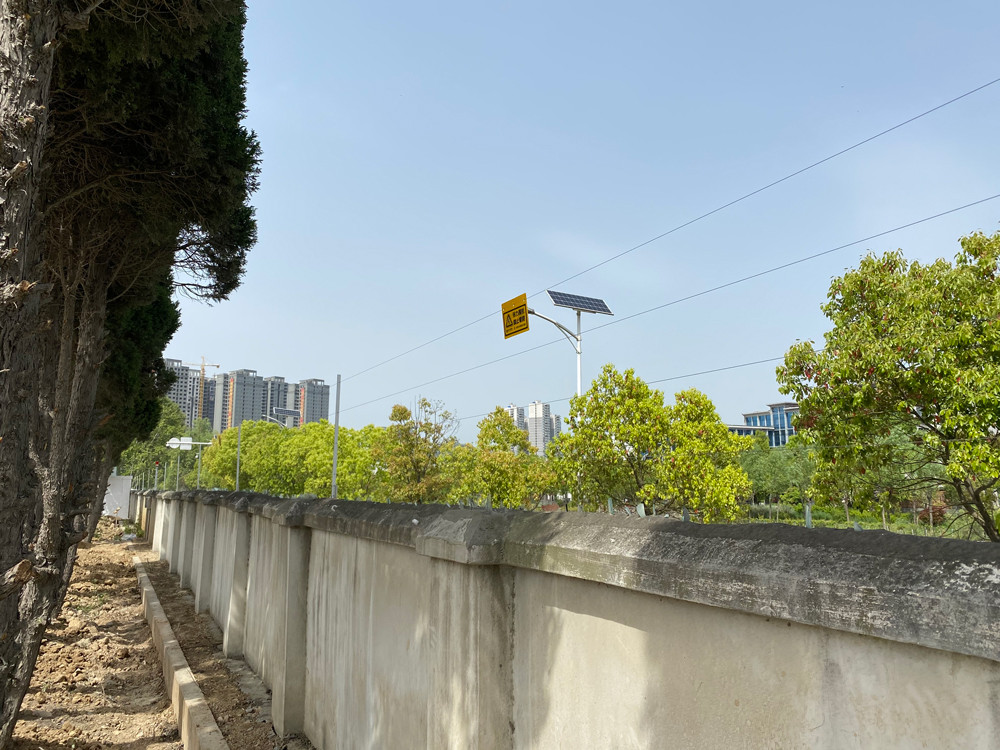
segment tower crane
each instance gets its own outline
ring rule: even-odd
[[[203,419],[204,394],[206,367],[212,367],[219,368],[220,364],[207,363],[203,355],[200,363],[193,363],[187,362],[181,363],[187,366],[200,366],[200,372],[199,391],[198,400],[197,419]]]

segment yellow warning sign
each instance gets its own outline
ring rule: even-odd
[[[529,330],[527,302],[526,294],[522,294],[502,304],[501,309],[502,313],[505,339]]]

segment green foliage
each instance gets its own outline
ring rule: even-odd
[[[72,247],[72,263],[84,252],[102,256],[102,266],[128,283],[152,271],[179,265],[195,277],[187,289],[214,299],[224,298],[239,284],[247,252],[257,238],[249,197],[257,185],[260,150],[255,136],[243,127],[246,65],[241,49],[245,10],[242,0],[220,0],[209,4],[186,4],[169,12],[145,14],[141,23],[106,6],[93,14],[89,28],[65,34],[55,60],[49,122],[52,136],[47,147],[46,193],[54,197],[46,211],[52,247]],[[71,246],[66,240],[67,231],[76,236]]]
[[[232,490],[236,488],[237,468],[237,448],[240,453],[240,489],[278,494],[283,494],[271,488],[281,486],[283,479],[276,464],[268,455],[268,438],[276,437],[276,432],[282,429],[278,424],[266,421],[244,421],[237,427],[231,428],[216,436],[202,455],[203,466],[216,479],[220,489]]]
[[[238,431],[240,447],[240,489],[287,497],[309,494],[329,498],[331,491],[334,427],[325,420],[294,429],[286,429],[270,421],[244,421],[240,428],[230,428],[215,438],[203,456],[203,464],[220,488],[234,489],[236,477],[236,454]],[[338,497],[344,499],[385,500],[384,477],[376,459],[377,446],[384,438],[385,428],[370,425],[360,429],[340,428],[338,447]]]
[[[833,281],[823,310],[833,325],[821,350],[806,341],[792,346],[777,373],[784,393],[795,395],[800,404],[799,428],[812,443],[818,461],[813,491],[832,496],[848,494],[875,499],[880,491],[892,489],[899,493],[901,483],[931,485],[946,476],[959,506],[975,520],[989,540],[999,541],[992,488],[1000,474],[1000,388],[1000,288],[997,283],[1000,235],[975,234],[961,240],[962,248],[953,264],[940,259],[930,264],[908,263],[899,251],[864,258],[858,268]]]
[[[374,452],[379,471],[383,473],[386,490],[391,501],[421,503],[444,502],[449,495],[449,476],[441,470],[442,457],[454,448],[453,434],[457,426],[456,418],[439,403],[420,398],[417,402],[415,415],[405,406],[397,404],[392,408],[389,425],[382,440],[377,441]]]
[[[592,509],[599,506],[610,497],[616,504],[633,503],[640,497],[640,492],[653,480],[653,468],[667,439],[668,417],[663,404],[663,393],[650,387],[630,369],[620,374],[612,364],[607,364],[585,394],[571,398],[568,422],[569,430],[560,434],[553,443],[550,450],[561,481],[575,490],[579,484],[578,498]]]
[[[387,436],[386,428],[373,425],[368,425],[359,429],[345,430],[341,428],[340,443],[342,447],[338,461],[338,496],[347,498],[377,501],[386,501],[388,497],[384,467],[379,463],[378,456]]]
[[[108,352],[102,367],[95,408],[99,426],[95,436],[104,446],[112,462],[117,460],[121,453],[133,440],[146,440],[160,419],[162,399],[173,380],[173,375],[166,369],[162,357],[162,351],[179,325],[179,315],[176,305],[171,299],[171,279],[168,272],[150,284],[149,299],[145,304],[137,294],[121,298],[109,304],[106,324]]]
[[[571,400],[570,431],[559,436],[552,446],[552,458],[562,482],[571,486],[578,482],[586,505],[595,509],[608,497],[618,504],[645,500],[652,508],[685,507],[700,511],[708,521],[731,520],[738,511],[737,498],[750,492],[750,481],[735,461],[750,441],[731,434],[718,417],[710,400],[695,389],[678,393],[674,406],[664,406],[662,392],[652,389],[631,370],[620,373],[608,363],[586,394]]]
[[[374,456],[374,447],[382,438],[386,429],[369,425],[360,429],[340,427],[338,439],[338,498],[381,501],[385,499],[381,483],[382,477]],[[288,447],[281,450],[282,460],[296,462],[302,467],[304,477],[300,492],[321,497],[330,497],[331,490],[334,432],[334,426],[325,420],[315,423],[309,423],[297,429],[283,431],[278,435]]]
[[[814,462],[806,442],[796,435],[791,438],[786,446],[777,448],[770,448],[766,435],[758,434],[752,440],[751,447],[740,455],[740,465],[751,480],[753,496],[759,501],[765,501],[777,497],[793,496],[797,502],[810,499],[808,493],[815,468]]]
[[[731,433],[718,417],[714,405],[705,395],[694,389],[675,394],[676,404],[666,408],[666,440],[654,467],[652,481],[640,494],[655,507],[662,500],[700,512],[706,522],[733,521],[740,512],[739,499],[751,493],[750,481],[738,462],[740,454],[749,447],[751,440]]]
[[[444,473],[451,478],[449,499],[461,502],[472,499],[488,502],[492,506],[503,506],[512,508],[531,507],[537,504],[543,494],[550,491],[554,476],[544,459],[536,455],[535,448],[529,444],[527,433],[517,427],[510,415],[500,406],[480,422],[476,446],[456,446],[448,452],[443,468]]]
[[[119,474],[137,475],[147,472],[155,473],[155,462],[160,461],[159,476],[162,488],[164,483],[167,471],[173,471],[172,466],[177,456],[176,451],[165,446],[171,438],[185,436],[185,418],[179,407],[165,397],[161,397],[158,404],[160,415],[156,425],[145,440],[135,441],[122,453],[119,462]]]

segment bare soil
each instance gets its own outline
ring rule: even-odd
[[[80,550],[72,582],[60,617],[49,626],[14,735],[14,750],[178,750],[182,748],[172,710],[165,693],[160,662],[152,644],[149,627],[143,619],[139,591],[129,550],[124,544],[107,541]]]
[[[182,750],[172,708],[165,692],[161,666],[143,613],[132,557],[136,554],[143,562],[178,641],[225,738],[233,750],[306,750],[311,746],[302,739],[282,740],[276,737],[270,719],[270,694],[242,661],[227,660],[221,652],[221,632],[208,616],[195,613],[192,593],[179,588],[176,576],[169,574],[166,563],[154,561],[148,545],[123,543],[113,526],[104,522],[93,546],[81,549],[62,614],[48,629],[14,735],[13,750]]]

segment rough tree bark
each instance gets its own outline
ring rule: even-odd
[[[31,676],[46,623],[57,594],[66,564],[66,540],[52,538],[54,506],[43,498],[42,479],[37,462],[38,438],[44,429],[40,387],[46,362],[47,322],[42,313],[51,285],[44,283],[43,219],[38,209],[53,59],[61,30],[85,25],[90,9],[51,0],[0,0],[0,572],[31,566],[31,576],[20,575],[21,588],[12,587],[0,602],[0,749],[8,746],[16,717]]]
[[[204,294],[221,300],[238,284],[245,257],[257,233],[246,197],[255,188],[259,150],[254,137],[239,125],[245,68],[239,46],[245,7],[239,0],[0,0],[0,750],[8,745],[48,620],[57,612],[71,571],[76,544],[85,537],[90,504],[101,501],[95,482],[107,473],[95,461],[95,401],[104,354],[108,293],[113,284],[125,295],[141,276],[170,270],[178,252],[208,279]],[[163,74],[189,97],[194,148],[178,151],[168,132],[155,139],[141,116],[133,129],[90,134],[88,117],[76,110],[72,91],[90,92],[91,60],[103,60],[102,45],[112,39],[143,61],[145,52],[156,52],[168,61]],[[110,8],[101,21],[133,26],[135,47],[105,26],[95,27],[83,41],[64,32],[85,27],[102,1]],[[157,170],[133,163],[148,139],[157,143]],[[173,52],[196,31],[200,33],[196,58]],[[176,243],[185,232],[202,240],[195,250]],[[66,41],[66,56],[55,69],[53,56],[61,38]],[[217,207],[204,212],[196,195],[221,200]],[[131,113],[111,108],[109,128]],[[138,91],[144,88],[124,72],[119,79]],[[71,115],[78,115],[89,126],[73,131]],[[221,95],[206,100],[203,82]],[[65,140],[85,132],[89,136],[70,144]]]
[[[38,376],[43,355],[38,342],[41,327],[40,308],[41,249],[37,241],[41,222],[33,208],[37,199],[46,122],[46,107],[52,68],[53,44],[59,22],[51,2],[10,2],[0,3],[0,169],[0,210],[2,214],[0,253],[0,466],[0,571],[26,560],[34,567],[36,560],[33,548],[38,522],[38,484],[29,455],[29,438],[37,421]],[[40,625],[20,616],[32,612],[40,588],[28,585],[32,578],[23,578],[21,588],[0,603],[0,747],[6,747],[35,662],[41,634]]]

